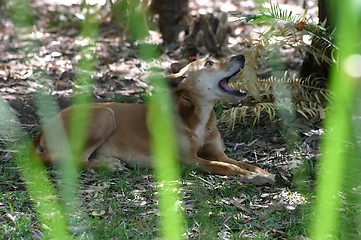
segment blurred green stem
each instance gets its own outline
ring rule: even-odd
[[[314,205],[314,215],[311,224],[311,239],[319,240],[332,238],[338,238],[341,230],[340,225],[340,206],[341,208],[340,195],[345,177],[350,172],[346,172],[345,166],[348,161],[347,145],[351,139],[351,124],[352,112],[357,86],[357,80],[346,71],[345,66],[345,60],[355,53],[360,54],[360,49],[355,47],[360,43],[360,16],[361,12],[360,3],[356,1],[346,0],[348,1],[332,1],[335,6],[333,10],[338,12],[337,38],[338,42],[336,45],[340,46],[340,60],[337,67],[333,67],[330,84],[330,90],[334,94],[331,100],[331,107],[324,122],[325,130],[325,135],[321,146],[322,154],[320,160],[320,169],[318,174],[316,199]]]

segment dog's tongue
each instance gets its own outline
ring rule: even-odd
[[[222,90],[230,94],[238,97],[242,97],[243,98],[247,96],[247,93],[240,90],[233,89],[229,84],[228,81],[228,79],[224,79],[219,82],[219,84],[220,88],[224,89]]]
[[[232,92],[235,90],[233,89],[232,89],[228,83],[229,82],[225,79],[221,80],[219,83],[220,85],[225,91]]]

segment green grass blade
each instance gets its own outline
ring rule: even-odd
[[[72,112],[70,121],[69,134],[69,141],[70,151],[64,154],[64,161],[62,161],[61,172],[62,185],[61,186],[63,199],[66,204],[66,213],[71,213],[75,211],[75,206],[78,193],[77,193],[79,170],[84,160],[84,156],[83,155],[86,142],[86,138],[88,127],[88,120],[90,117],[90,109],[85,104],[89,103],[92,99],[92,85],[93,83],[92,74],[95,70],[95,63],[96,59],[95,50],[95,44],[98,37],[98,25],[97,12],[90,13],[90,5],[84,5],[86,12],[82,27],[81,36],[86,43],[81,47],[79,52],[80,58],[76,71],[75,84],[78,87],[72,100],[73,104],[83,104],[83,108],[78,108],[77,111]]]
[[[348,158],[346,143],[350,140],[352,132],[350,123],[352,115],[352,107],[354,100],[357,87],[357,79],[345,69],[345,60],[349,58],[352,54],[360,54],[360,47],[355,47],[360,41],[360,15],[361,11],[360,4],[355,1],[332,1],[338,6],[333,10],[339,10],[332,13],[339,17],[337,30],[338,38],[338,46],[340,46],[340,53],[341,59],[339,63],[338,69],[334,68],[331,75],[330,89],[335,95],[331,101],[331,108],[325,121],[325,127],[326,133],[321,146],[322,154],[320,161],[321,166],[318,175],[318,183],[315,203],[314,206],[314,216],[311,223],[311,239],[329,239],[330,237],[337,238],[341,231],[347,230],[340,228],[340,193],[344,183],[345,175],[350,174],[346,171],[345,166],[349,160]]]
[[[59,203],[58,199],[48,175],[37,156],[32,149],[32,146],[29,140],[21,130],[20,125],[15,116],[10,111],[10,106],[0,98],[0,121],[1,125],[0,136],[7,140],[6,145],[8,149],[18,149],[15,158],[16,162],[19,167],[20,174],[26,186],[33,203],[36,213],[45,236],[48,239],[68,239],[69,237],[66,221],[63,216],[62,209]]]
[[[148,123],[150,134],[155,176],[158,183],[158,206],[160,213],[160,234],[163,239],[182,239],[182,234],[185,232],[184,227],[184,219],[180,208],[178,179],[180,179],[179,172],[179,164],[177,160],[176,136],[174,130],[174,115],[172,109],[172,100],[167,90],[167,86],[163,77],[153,76],[150,80],[150,85],[155,88],[148,100]],[[158,56],[157,46],[148,45],[140,45],[139,50],[140,54],[143,59],[150,60]],[[135,29],[143,28],[142,32],[148,31],[142,21],[133,21]]]
[[[26,186],[39,220],[46,239],[69,239],[69,234],[65,217],[64,219],[63,211],[49,177],[38,157],[34,152],[30,141],[21,130],[20,125],[15,117],[10,111],[10,106],[0,98],[0,111],[2,127],[3,130],[0,135],[5,136],[5,139],[12,139],[17,142],[7,141],[6,146],[11,149],[16,149],[15,159],[19,168],[20,174]],[[33,22],[32,10],[28,2],[23,0],[8,1],[11,8],[11,16],[16,28],[17,33],[19,38],[26,41],[27,35],[32,32]],[[37,46],[33,45],[34,49]]]
[[[171,100],[169,95],[166,91],[158,90],[160,91],[155,91],[149,99],[149,118],[151,139],[154,161],[155,172],[156,178],[159,184],[159,208],[161,215],[162,238],[167,239],[182,239],[181,236],[184,232],[183,225],[183,219],[180,212],[178,191],[179,167],[177,160],[177,151],[175,141],[174,127],[172,121]],[[151,83],[157,89],[165,89],[166,85],[163,78],[153,77]]]

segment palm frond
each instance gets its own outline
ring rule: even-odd
[[[254,125],[263,119],[267,119],[272,121],[276,119],[279,112],[289,112],[300,116],[308,120],[317,118],[323,120],[325,113],[326,105],[329,101],[330,94],[327,90],[325,85],[326,81],[310,77],[303,79],[295,77],[288,77],[286,72],[283,78],[272,77],[267,79],[257,79],[256,72],[257,59],[275,48],[279,48],[284,45],[291,46],[304,52],[308,52],[312,54],[318,62],[325,61],[330,64],[336,61],[329,56],[334,56],[333,51],[338,51],[337,47],[333,44],[334,32],[329,33],[324,27],[326,23],[316,24],[306,19],[304,15],[296,14],[288,10],[281,9],[279,5],[270,3],[270,7],[265,11],[261,11],[260,14],[246,17],[245,21],[270,26],[256,42],[250,50],[245,54],[248,67],[243,69],[238,79],[232,82],[232,87],[249,92],[249,96],[242,101],[242,106],[233,107],[223,113],[221,120],[228,123],[233,127],[237,123],[248,124],[250,123]],[[312,44],[303,40],[305,35],[312,38]],[[286,88],[287,94],[282,93]]]
[[[259,79],[257,85],[261,88],[259,89],[262,99],[273,99],[274,92],[273,92],[277,84],[288,84],[292,96],[295,101],[315,101],[320,103],[329,101],[329,93],[324,83],[326,81],[320,81],[320,79],[316,79],[309,77],[305,79],[294,76],[290,78],[286,77],[287,73],[285,76],[281,78],[271,77],[267,79]],[[248,87],[246,82],[242,81],[238,81],[236,82],[232,82],[232,86],[237,89],[248,91]]]
[[[242,54],[243,53],[245,57],[245,61],[244,67],[240,73],[236,76],[232,78],[231,83],[231,85],[237,86],[237,83],[242,83],[244,89],[246,89],[249,94],[255,99],[258,101],[260,100],[260,91],[261,87],[259,83],[256,71],[258,67],[257,61],[260,56],[262,53],[263,49],[263,45],[259,44],[258,44],[251,47],[253,48],[243,50]],[[239,87],[238,89],[243,89]]]
[[[228,124],[233,129],[237,123],[247,125],[251,124],[253,126],[257,124],[262,120],[274,121],[278,118],[276,113],[280,110],[284,110],[288,111],[293,110],[299,115],[307,120],[312,119],[324,119],[326,110],[323,105],[316,102],[307,102],[292,102],[292,109],[289,109],[289,106],[284,105],[273,102],[264,102],[251,105],[244,105],[231,108],[223,112],[220,121]]]
[[[223,112],[220,120],[227,123],[232,127],[234,127],[236,123],[257,125],[261,119],[267,119],[273,122],[277,117],[277,112],[280,110],[294,112],[308,120],[309,119],[323,119],[325,115],[326,104],[329,102],[329,97],[330,93],[319,79],[314,79],[310,78],[302,79],[296,77],[288,78],[286,75],[282,78],[277,78],[273,77],[266,79],[259,79],[258,82],[260,94],[260,98],[258,101],[250,95],[243,101],[241,106],[231,108]],[[291,99],[283,99],[284,101],[275,102],[275,92],[279,84],[286,84],[290,92]],[[247,83],[241,81],[233,82],[233,87],[247,91]],[[283,102],[287,102],[287,104],[283,104]]]
[[[289,22],[295,24],[296,24],[301,21],[304,20],[304,17],[300,15],[293,14],[293,12],[291,11],[285,10],[280,8],[279,4],[277,2],[276,4],[270,3],[270,8],[269,13],[264,12],[260,12],[266,15],[268,14],[270,17],[276,20],[280,20]]]
[[[339,50],[333,42],[334,38],[334,32],[328,32],[324,25],[326,23],[318,24],[309,21],[302,15],[293,13],[292,11],[282,9],[278,4],[270,3],[270,7],[268,11],[262,11],[257,15],[250,15],[246,16],[245,21],[248,22],[270,26],[269,30],[262,34],[263,41],[270,43],[271,38],[278,38],[275,42],[279,45],[290,45],[312,54],[318,62],[325,61],[330,64],[335,62],[333,58],[327,57],[329,55],[325,52],[331,52]],[[308,36],[312,37],[313,44],[310,44],[303,41],[303,36]],[[283,37],[281,39],[276,37]]]

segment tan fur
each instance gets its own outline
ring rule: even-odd
[[[170,83],[174,86],[173,93],[174,99],[178,114],[176,118],[177,132],[177,140],[181,155],[180,162],[196,167],[201,170],[212,174],[229,175],[241,175],[244,182],[251,181],[257,184],[274,183],[274,176],[258,167],[227,157],[224,152],[223,142],[217,127],[216,117],[213,108],[216,101],[229,101],[236,102],[242,99],[245,94],[227,92],[218,87],[221,79],[235,75],[244,65],[244,58],[241,54],[222,61],[206,58],[198,60],[181,69],[179,73],[168,76]],[[143,168],[152,167],[152,157],[150,152],[148,130],[146,121],[147,110],[146,105],[139,104],[115,103],[96,103],[88,105],[91,111],[91,116],[88,120],[86,147],[83,157],[84,165],[88,167],[95,167],[101,165],[112,165],[117,164],[121,161],[129,166],[137,166]],[[71,112],[79,110],[83,106],[74,106],[63,110],[49,123],[44,131],[38,135],[34,141],[34,145],[40,156],[46,164],[58,161],[67,143],[57,140],[58,134],[51,134],[55,127],[59,125],[60,120],[64,121],[64,127],[68,132],[69,126],[69,117]],[[79,119],[84,122],[88,119]],[[48,133],[46,138],[44,132]]]

